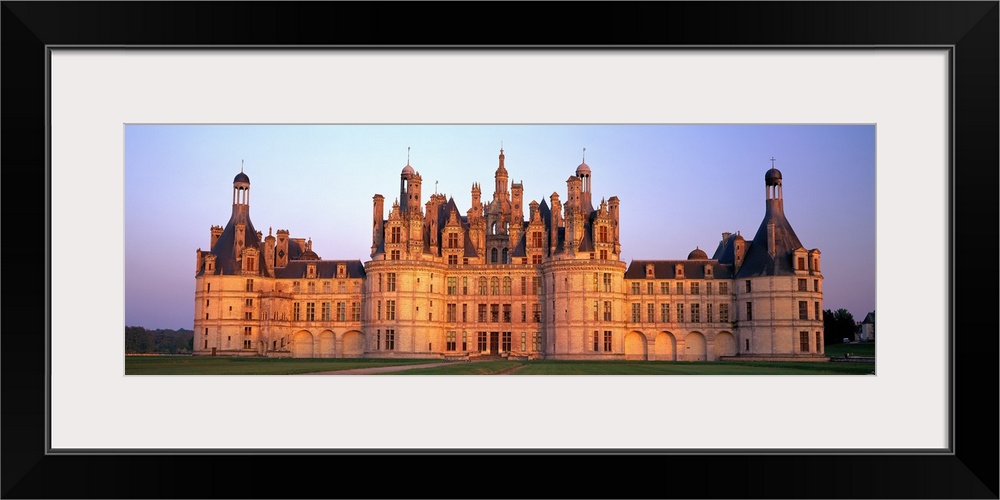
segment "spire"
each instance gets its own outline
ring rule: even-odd
[[[244,161],[245,160],[241,159],[241,173],[245,172],[244,171]]]
[[[410,165],[410,148],[408,145],[407,152],[407,165]]]
[[[582,156],[582,163],[585,163],[585,155],[586,149],[584,146]]]

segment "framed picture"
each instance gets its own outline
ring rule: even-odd
[[[852,497],[911,496],[997,498],[997,470],[975,457],[996,455],[996,440],[979,439],[975,415],[995,415],[996,409],[970,393],[995,386],[995,334],[962,343],[957,331],[996,331],[960,307],[997,287],[978,287],[971,265],[970,221],[996,219],[997,135],[997,3],[744,3],[575,4],[576,14],[607,21],[591,34],[568,29],[569,45],[510,45],[493,38],[506,19],[527,19],[521,3],[484,10],[476,29],[410,20],[450,5],[322,4],[265,4],[107,4],[4,2],[5,166],[24,165],[8,183],[34,172],[46,195],[7,210],[9,215],[38,214],[46,231],[43,248],[45,276],[18,277],[26,291],[14,298],[24,317],[44,317],[44,335],[11,335],[11,331],[40,331],[35,325],[9,326],[4,341],[5,455],[3,486],[3,496],[300,497],[307,469],[327,467],[371,489],[371,496],[438,496],[441,483],[469,497],[468,488],[499,484],[505,496],[524,496],[517,484],[535,484],[529,496],[559,496]],[[122,367],[124,168],[123,126],[136,123],[213,124],[418,123],[869,124],[877,129],[879,374],[862,380],[799,378],[552,379],[505,382],[487,398],[468,379],[364,378],[347,383],[297,377],[124,377]],[[554,459],[599,472],[609,480],[566,485],[552,465]],[[544,33],[563,21],[534,12],[519,31]],[[695,31],[691,18],[717,20]],[[462,45],[440,44],[441,33],[448,33]],[[205,479],[216,481],[213,491],[199,489]],[[152,471],[171,469],[169,480]]]

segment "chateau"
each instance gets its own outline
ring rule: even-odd
[[[453,199],[435,193],[422,203],[420,174],[407,162],[400,175],[399,195],[385,215],[385,196],[373,196],[371,260],[322,260],[312,249],[312,242],[280,229],[265,236],[250,221],[250,179],[242,170],[234,179],[232,214],[226,226],[211,226],[210,251],[196,250],[195,355],[317,357],[398,357],[458,359],[494,355],[533,359],[717,360],[734,356],[756,359],[801,359],[823,357],[822,286],[819,249],[804,249],[783,213],[782,174],[773,167],[764,174],[765,208],[763,219],[752,241],[726,231],[712,256],[697,248],[681,260],[620,261],[619,197],[596,200],[592,193],[591,168],[583,162],[567,180],[565,202],[554,192],[548,200],[524,202],[522,183],[510,183],[501,148],[491,200],[483,199],[480,184],[471,185],[471,206],[463,213]]]

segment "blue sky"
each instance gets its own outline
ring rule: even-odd
[[[502,141],[511,182],[523,182],[525,202],[548,200],[553,191],[566,198],[566,179],[573,174],[586,147],[586,161],[592,170],[593,201],[617,195],[621,200],[622,259],[682,259],[697,246],[712,254],[723,232],[740,232],[751,239],[764,215],[764,174],[775,157],[775,167],[782,171],[786,216],[804,246],[822,251],[826,309],[846,308],[859,320],[875,307],[876,217],[875,210],[875,125],[564,125],[125,125],[125,325],[152,328],[191,328],[193,324],[195,249],[208,250],[211,225],[225,225],[231,212],[233,177],[243,168],[251,180],[250,216],[258,231],[288,229],[293,237],[313,238],[313,248],[323,259],[369,259],[372,195],[385,195],[387,210],[398,196],[399,172],[408,161],[423,176],[423,203],[435,190],[454,198],[462,212],[469,208],[471,183],[480,182],[484,199],[492,199],[494,173]]]

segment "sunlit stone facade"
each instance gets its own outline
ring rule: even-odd
[[[510,183],[502,148],[494,176],[493,199],[484,200],[479,183],[472,183],[470,208],[462,213],[454,199],[434,193],[422,204],[420,174],[408,163],[400,174],[399,194],[386,214],[384,195],[373,196],[371,261],[322,260],[312,249],[312,241],[291,237],[286,229],[264,235],[255,229],[249,218],[250,181],[242,171],[233,181],[233,213],[226,227],[212,225],[210,251],[196,251],[195,355],[319,357],[398,357],[459,359],[494,356],[540,359],[716,360],[731,356],[795,360],[823,355],[822,282],[819,250],[803,248],[784,216],[780,172],[773,168],[765,173],[765,216],[753,240],[725,232],[712,258],[698,248],[682,260],[633,261],[627,266],[620,258],[619,199],[614,196],[594,202],[590,166],[582,162],[567,180],[565,202],[554,192],[547,200],[524,202],[522,183]]]

